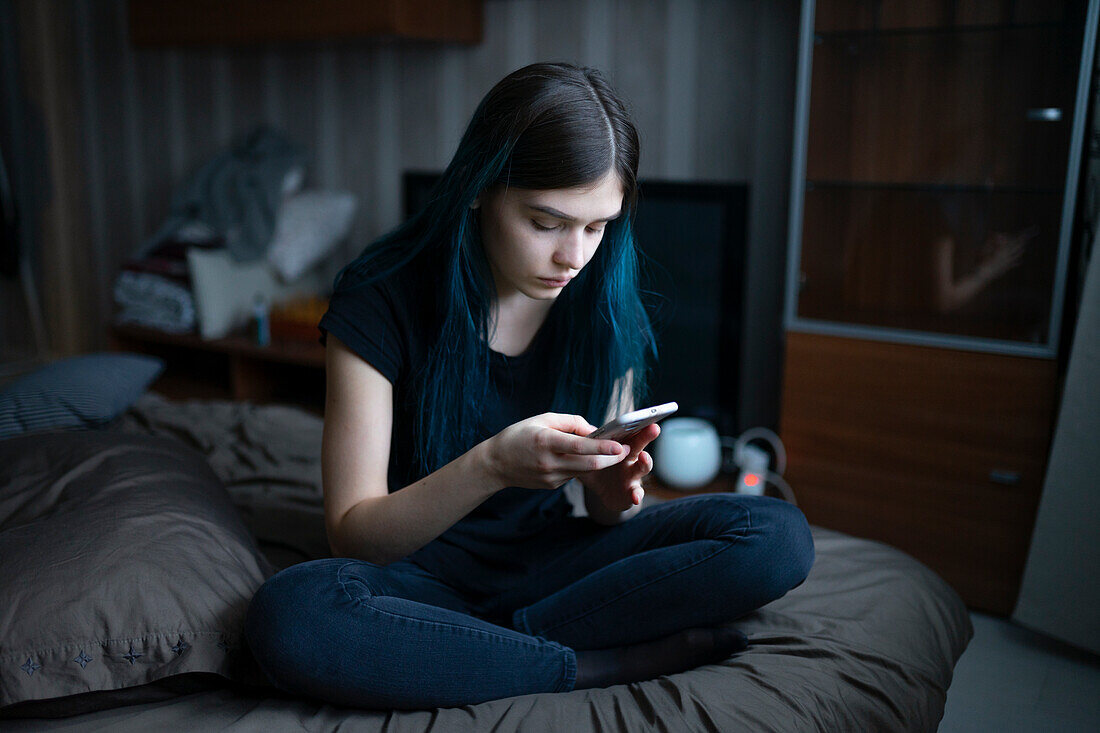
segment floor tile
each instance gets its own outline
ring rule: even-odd
[[[1075,719],[1097,721],[1096,729],[1100,731],[1100,661],[1081,655],[1067,653],[1052,659],[1050,671],[1040,691],[1036,704],[1036,709],[1041,712],[1053,715],[1065,715],[1069,710]]]
[[[939,732],[944,733],[983,733],[990,731],[1100,731],[1100,659],[997,617],[972,612],[975,635],[956,667]]]

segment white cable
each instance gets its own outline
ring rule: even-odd
[[[755,427],[744,431],[738,438],[734,447],[735,461],[740,452],[742,447],[752,440],[763,439],[771,445],[776,457],[776,472],[782,474],[786,467],[786,455],[784,446],[776,433],[764,427]]]
[[[772,471],[767,471],[766,480],[774,485],[778,488],[784,499],[793,505],[797,506],[797,502],[793,491],[789,484],[784,480],[780,474]]]

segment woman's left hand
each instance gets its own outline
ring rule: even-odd
[[[653,469],[653,459],[644,448],[661,433],[659,426],[655,424],[647,427],[627,440],[619,441],[628,447],[629,452],[626,458],[610,467],[576,475],[588,492],[594,493],[603,505],[611,512],[622,512],[641,504],[644,494],[640,480]],[[589,507],[590,515],[593,510]]]

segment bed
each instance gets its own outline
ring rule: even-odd
[[[321,418],[296,407],[221,401],[173,401],[149,390],[114,418],[92,429],[43,432],[0,440],[0,573],[16,600],[0,611],[0,623],[7,624],[23,609],[36,615],[18,640],[6,626],[0,656],[0,727],[10,731],[287,730],[322,731],[759,731],[936,730],[942,715],[953,668],[973,634],[968,614],[957,594],[931,570],[889,546],[814,527],[817,561],[806,582],[782,598],[736,622],[750,638],[750,647],[719,664],[635,684],[567,693],[530,695],[457,708],[407,712],[344,709],[283,694],[266,685],[239,638],[243,609],[253,588],[281,567],[327,555],[320,496]],[[104,623],[102,610],[85,617],[74,610],[87,603],[117,604],[116,576],[141,563],[153,563],[159,552],[167,559],[137,574],[138,600],[166,595],[151,608],[110,607],[129,623],[141,617],[142,629],[99,629],[80,638],[73,625]],[[201,592],[171,590],[178,584],[211,585],[216,602],[196,611],[189,606]],[[81,562],[94,563],[88,587],[73,588]],[[115,670],[90,682],[84,679],[96,665]],[[46,525],[64,527],[59,540],[47,539]],[[199,514],[206,526],[177,529]],[[94,525],[106,527],[101,539],[86,539]],[[91,500],[108,483],[115,493]],[[60,632],[52,626],[76,613]]]

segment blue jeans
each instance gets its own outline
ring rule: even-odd
[[[780,597],[805,579],[814,559],[813,545],[806,519],[796,507],[773,498],[714,493],[654,505],[618,526],[603,527],[581,517],[559,521],[549,531],[500,550],[500,563],[482,557],[484,571],[476,579],[429,572],[408,559],[382,566],[353,559],[323,559],[289,567],[269,579],[255,594],[247,614],[244,634],[257,661],[276,688],[352,707],[416,709],[455,706],[523,694],[573,690],[576,673],[576,650],[607,648],[659,638],[686,628],[723,624]]]

